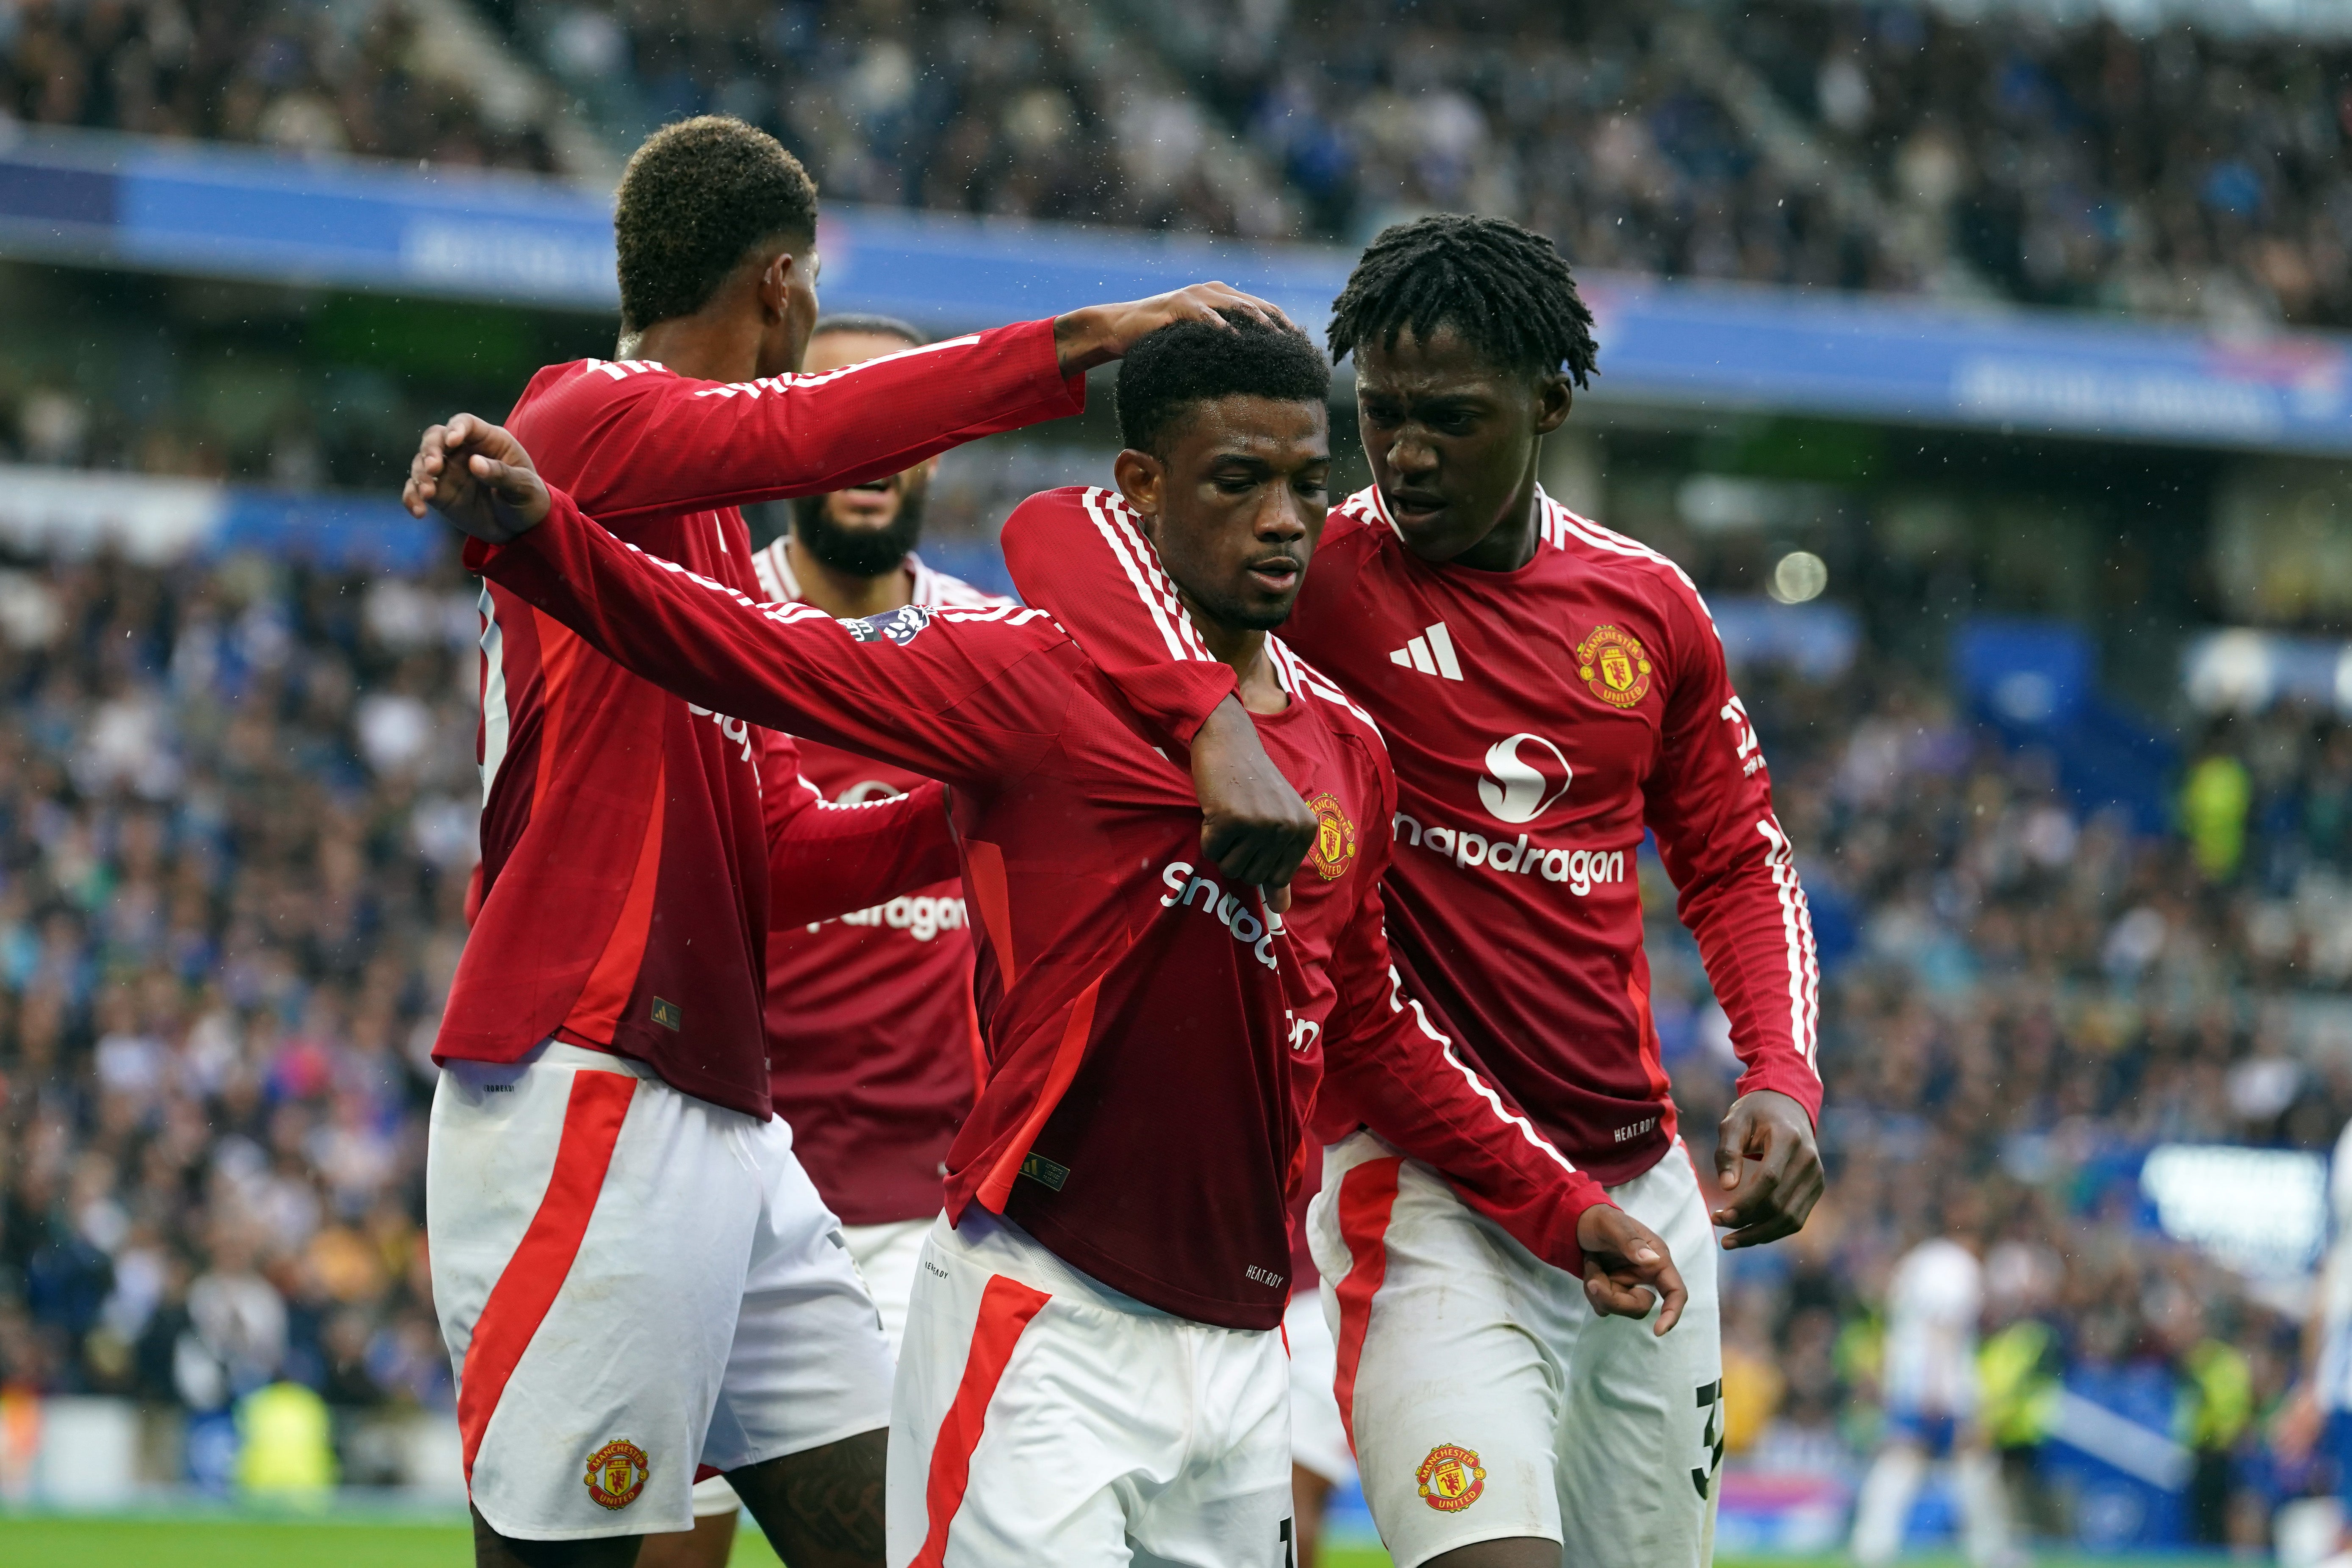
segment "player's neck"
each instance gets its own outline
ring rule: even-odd
[[[1244,708],[1255,714],[1274,715],[1286,711],[1289,699],[1276,678],[1267,645],[1268,633],[1261,630],[1229,625],[1203,612],[1180,585],[1178,594],[1211,656],[1235,670],[1238,694]]]
[[[862,619],[900,609],[912,601],[913,571],[904,563],[877,577],[864,577],[840,571],[819,561],[795,534],[787,536],[785,551],[803,601],[839,619]]]
[[[1535,453],[1531,455],[1521,483],[1500,513],[1501,519],[1486,536],[1446,564],[1479,570],[1507,573],[1517,570],[1533,559],[1541,536],[1542,507]]]
[[[625,357],[655,361],[681,376],[724,383],[750,382],[758,378],[761,339],[756,330],[748,331],[733,311],[713,307],[695,313],[657,321],[635,337],[633,350]]]

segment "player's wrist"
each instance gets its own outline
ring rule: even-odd
[[[1108,307],[1088,307],[1065,313],[1054,320],[1054,338],[1059,367],[1065,375],[1079,374],[1117,359]]]

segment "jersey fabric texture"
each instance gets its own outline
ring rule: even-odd
[[[1465,1062],[1404,994],[1387,956],[1378,883],[1389,855],[1393,783],[1377,730],[1278,641],[1268,644],[1290,705],[1257,724],[1270,755],[1326,822],[1316,861],[1284,920],[1198,866],[1199,809],[1187,768],[1165,753],[1061,629],[1038,609],[906,609],[863,622],[841,622],[803,605],[769,605],[614,538],[557,492],[549,519],[509,546],[469,546],[467,561],[622,664],[694,701],[905,766],[948,783],[978,937],[977,995],[990,1076],[950,1155],[945,1207],[951,1221],[972,1204],[1006,1216],[1089,1278],[1165,1311],[1226,1327],[1270,1329],[1281,1321],[1290,1268],[1286,1198],[1299,1183],[1303,1126],[1371,1124],[1400,1146],[1445,1170],[1465,1197],[1551,1263],[1580,1274],[1575,1221],[1602,1194]],[[1113,504],[1104,491],[1066,489],[1023,504],[1080,512]],[[1230,669],[1191,722],[1234,689]]]
[[[951,878],[834,919],[773,927],[768,936],[767,1020],[772,1093],[776,1112],[793,1124],[801,1161],[844,1223],[857,1227],[929,1219],[940,1211],[946,1155],[981,1079],[979,1030],[971,997],[972,946],[961,881]],[[811,740],[798,742],[800,775],[836,806],[854,807],[919,790],[925,782],[917,773]],[[908,557],[911,602],[930,609],[985,609],[1012,603]],[[803,597],[782,537],[753,558],[763,601],[800,601]]]
[[[899,1568],[1087,1568],[1130,1562],[1160,1568],[1285,1568],[1293,1562],[1287,1384],[1280,1333],[1215,1327],[1165,1313],[1101,1287],[1013,1226],[972,1209],[959,1227],[937,1222],[926,1244],[893,1396],[887,1490],[887,1563]]]
[[[457,1062],[443,1069],[432,1109],[426,1184],[434,1301],[456,1370],[463,1463],[472,1502],[499,1532],[512,1539],[572,1539],[689,1528],[698,1467],[733,1469],[876,1429],[888,1421],[892,1358],[835,1221],[796,1162],[787,1124],[716,1106],[662,1083],[644,1062],[552,1041],[511,1064]]]
[[[1706,606],[1685,576],[1666,559],[1539,496],[1542,530],[1533,559],[1512,573],[1431,565],[1410,554],[1370,488],[1331,513],[1284,635],[1380,724],[1393,755],[1399,791],[1395,857],[1382,890],[1405,978],[1579,1166],[1612,1186],[1649,1168],[1672,1146],[1676,1124],[1651,1009],[1635,861],[1645,832],[1653,834],[1746,1067],[1738,1091],[1778,1090],[1818,1114],[1822,1088],[1814,1065],[1819,977],[1808,908],[1769,797],[1769,777]],[[1015,513],[1002,541],[1024,597],[1055,612],[1140,712],[1187,715],[1217,677],[1143,538],[1058,512]]]
[[[1723,1425],[1717,1247],[1696,1176],[1679,1143],[1647,1172],[1610,1188],[1611,1199],[1664,1239],[1690,1292],[1682,1320],[1664,1337],[1653,1333],[1653,1318],[1595,1317],[1579,1282],[1549,1269],[1372,1134],[1358,1133],[1328,1151],[1325,1188],[1308,1219],[1336,1349],[1334,1389],[1359,1463],[1366,1501],[1398,1568],[1410,1568],[1474,1542],[1523,1536],[1573,1542],[1570,1560],[1596,1568],[1704,1568],[1710,1563]]]
[[[854,813],[820,810],[817,792],[797,782],[794,750],[728,712],[697,708],[617,668],[564,629],[491,584],[483,592],[482,906],[456,975],[436,1049],[437,1061],[512,1061],[550,1035],[641,1060],[684,1092],[760,1117],[772,1109],[761,1026],[766,933],[772,917],[810,919],[952,873],[952,850],[939,821],[938,794]],[[1083,378],[1061,374],[1048,320],[943,341],[831,372],[720,384],[681,376],[653,361],[575,361],[540,371],[508,420],[540,467],[635,541],[748,593],[757,590],[740,502],[828,490],[895,473],[961,441],[1083,410]],[[772,889],[761,779],[788,795]],[[798,908],[793,899],[830,882],[870,895]]]

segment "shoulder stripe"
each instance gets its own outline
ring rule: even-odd
[[[1155,550],[1134,525],[1121,498],[1098,486],[1085,489],[1082,503],[1160,632],[1169,658],[1177,662],[1213,662],[1160,564]]]
[[[1371,716],[1349,697],[1341,687],[1303,659],[1281,638],[1269,635],[1268,645],[1273,653],[1277,677],[1286,691],[1315,697],[1342,706],[1373,731],[1374,736],[1385,746],[1385,737]]]
[[[900,350],[825,372],[788,374],[703,388],[694,395],[731,397],[741,393],[756,400],[764,392],[782,393],[788,391],[818,387],[874,368],[919,355],[935,353],[976,343],[982,334],[974,333]]]
[[[1716,629],[1712,614],[1692,579],[1674,560],[1644,544],[1580,517],[1546,496],[1544,499],[1548,512],[1559,520],[1563,547],[1570,538],[1596,549],[1660,568],[1679,584],[1712,631]]]

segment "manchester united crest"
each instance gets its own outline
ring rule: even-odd
[[[648,1458],[644,1449],[628,1440],[616,1438],[604,1445],[588,1458],[584,1483],[595,1503],[607,1510],[617,1511],[633,1503],[641,1495],[649,1474]]]
[[[1326,881],[1335,880],[1346,873],[1357,853],[1356,828],[1336,798],[1327,791],[1313,797],[1307,803],[1317,818],[1317,837],[1309,859],[1317,873]]]
[[[1599,626],[1575,649],[1579,675],[1596,697],[1622,710],[1638,705],[1651,689],[1652,664],[1638,639],[1613,624]]]
[[[1416,1477],[1420,1496],[1432,1509],[1449,1513],[1461,1511],[1475,1502],[1483,1492],[1486,1472],[1481,1466],[1478,1453],[1451,1443],[1434,1446],[1419,1468]]]

